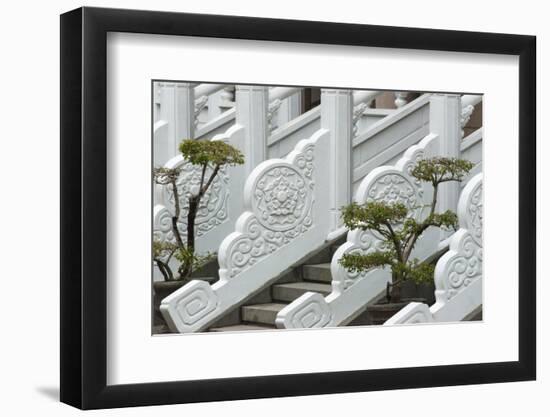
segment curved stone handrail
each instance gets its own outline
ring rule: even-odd
[[[275,322],[278,328],[304,328],[338,326],[347,323],[363,310],[366,304],[385,290],[386,283],[392,278],[388,269],[377,269],[361,273],[352,273],[343,268],[338,261],[347,253],[367,253],[377,248],[381,241],[376,234],[370,231],[348,231],[347,242],[338,248],[331,261],[332,291],[326,298],[311,292],[306,293],[280,311]],[[410,172],[416,161],[434,154],[438,144],[438,135],[428,134],[420,143],[409,148],[395,166],[385,166],[374,169],[364,178],[354,198],[359,204],[371,201],[402,202],[413,210],[413,216],[422,217],[432,197],[432,187],[413,178]],[[439,240],[437,232],[429,230],[419,239],[413,255],[422,259],[436,251]]]
[[[218,255],[220,280],[211,286],[201,281],[192,281],[162,300],[160,309],[171,330],[183,333],[200,331],[206,328],[223,314],[234,308],[248,296],[268,284],[291,265],[323,245],[330,228],[328,216],[329,196],[323,189],[328,182],[329,143],[330,135],[328,130],[320,129],[308,139],[301,140],[292,152],[283,159],[273,159],[262,162],[251,172],[244,186],[244,212],[239,216],[233,232],[227,235],[219,247]]]
[[[234,107],[225,111],[216,117],[205,122],[202,126],[197,128],[195,134],[195,138],[204,138],[224,125],[231,126],[231,123],[235,123],[236,115],[236,108]],[[292,87],[274,87],[269,92],[269,99],[268,124],[271,124],[273,117],[281,106],[282,102],[293,94],[299,92],[302,88]],[[212,90],[213,93],[220,89],[214,83]],[[207,98],[204,94],[200,97],[196,94],[197,100],[202,97],[202,99]],[[203,86],[207,86],[207,84],[201,84],[200,86],[195,88],[195,90]],[[204,90],[210,95],[211,91]]]
[[[445,322],[462,320],[481,306],[482,302],[483,226],[483,198],[482,173],[473,177],[463,189],[458,206],[459,229],[451,238],[449,251],[438,260],[435,271],[436,303],[430,307],[421,303],[410,303],[385,323],[385,325],[418,323],[423,322]]]

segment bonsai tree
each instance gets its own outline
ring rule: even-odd
[[[176,242],[163,242],[157,239],[153,243],[153,259],[166,281],[177,279],[178,280],[187,280],[195,269],[210,259],[211,255],[200,256],[195,253],[195,223],[200,203],[222,167],[244,164],[244,158],[241,152],[234,147],[221,141],[199,140],[190,139],[181,141],[179,149],[184,159],[197,166],[201,173],[199,184],[197,188],[187,192],[188,207],[187,218],[187,232],[185,242],[178,228],[178,221],[181,215],[180,198],[181,193],[177,183],[181,170],[177,168],[154,168],[154,183],[165,186],[170,186],[174,199],[174,204],[171,227]],[[168,264],[173,256],[180,262],[176,277]]]
[[[422,220],[416,220],[413,215],[414,211],[420,207],[407,208],[403,203],[369,202],[362,204],[353,203],[343,208],[342,213],[344,224],[351,230],[370,230],[376,232],[382,239],[381,249],[365,254],[350,253],[345,255],[340,259],[340,263],[343,267],[352,272],[360,272],[389,265],[392,275],[391,283],[387,284],[386,294],[387,302],[401,302],[400,286],[407,280],[412,280],[418,283],[433,280],[434,266],[427,262],[421,262],[417,259],[410,259],[413,250],[420,236],[430,227],[436,227],[444,229],[457,229],[457,215],[449,210],[437,214],[436,209],[439,186],[443,183],[453,181],[461,181],[474,165],[466,160],[451,158],[431,158],[418,161],[412,170],[411,175],[421,181],[431,183],[433,187],[433,196],[429,209],[429,214]]]

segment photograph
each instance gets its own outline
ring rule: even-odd
[[[330,328],[345,326],[383,326],[483,321],[483,92],[400,91],[322,86],[255,85],[155,79],[151,81],[151,204],[151,306],[152,335],[265,331]]]

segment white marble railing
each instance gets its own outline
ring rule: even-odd
[[[367,129],[359,129],[358,133],[353,140],[353,186],[355,191],[363,178],[376,167],[394,164],[404,153],[409,147],[416,144],[430,132],[429,124],[430,94],[425,94],[396,110],[392,110],[390,114],[369,125]]]
[[[459,229],[450,239],[449,251],[438,260],[435,271],[435,291],[436,303],[430,307],[422,303],[410,303],[387,321],[385,325],[431,322],[441,322],[460,321],[479,309],[482,305],[483,241],[482,237],[483,229],[483,198],[482,173],[473,177],[463,189],[458,206]]]
[[[217,252],[221,240],[231,232],[235,221],[244,209],[242,197],[242,185],[246,178],[244,166],[222,167],[201,201],[195,222],[196,244],[196,251],[200,254]],[[187,161],[180,155],[169,160],[165,165],[166,168],[179,168],[181,172],[177,182],[179,194],[180,216],[177,224],[181,236],[184,241],[187,234],[188,198],[191,193],[196,192],[201,176],[201,170]],[[164,242],[167,241],[175,243],[171,220],[174,208],[174,197],[171,185],[155,185],[155,203],[153,217],[153,230],[154,238]],[[239,149],[243,149],[245,138],[244,128],[239,125],[234,125],[225,134],[217,135],[211,140],[215,141],[221,140]],[[154,268],[154,280],[161,279],[160,271]],[[174,270],[178,268],[176,262],[173,258],[170,263]]]
[[[172,82],[155,82],[153,86],[153,110],[154,126],[153,131],[154,153],[154,166],[162,166],[170,159],[178,154],[177,148],[182,139],[196,138],[197,130],[211,119],[217,118],[222,112],[223,90],[231,86],[223,84],[203,84]]]
[[[234,92],[235,86],[226,84],[199,84],[194,87],[194,100],[195,104],[194,109],[194,138],[199,138],[201,135],[210,134],[210,138],[215,133],[212,122],[214,120],[219,120],[221,115],[234,108]]]
[[[268,136],[267,142],[269,158],[283,157],[290,152],[301,138],[310,136],[320,128],[321,106],[317,106],[305,113],[301,114],[301,89],[294,87],[275,87],[268,90],[268,98],[269,102],[266,115]],[[365,90],[356,92],[353,96],[354,102],[354,112],[353,116],[354,134],[362,132],[371,124],[373,119],[379,119],[387,114],[369,114],[367,104],[382,92]],[[235,108],[231,108],[197,128],[195,137],[200,139],[231,126],[235,121],[236,112]]]
[[[153,93],[154,107],[153,107],[155,127],[153,131],[155,156],[154,162],[156,166],[162,166],[171,158],[177,155],[177,146],[182,139],[211,139],[214,135],[226,132],[235,122],[236,118],[235,99],[234,94],[235,86],[224,84],[200,84],[177,82],[159,82],[154,85]],[[283,88],[276,87],[270,92],[273,96],[272,101],[278,101],[279,105],[288,95],[299,91],[299,89]]]
[[[397,163],[381,167],[371,166],[355,193],[355,200],[361,203],[375,199],[393,201],[416,197],[416,201],[429,197],[432,191],[431,186],[419,183],[409,175],[407,170],[420,155],[431,156],[461,157],[460,122],[461,108],[460,95],[431,94],[422,96],[412,102],[402,106],[391,116],[379,122],[368,131],[354,139],[354,152],[357,144],[368,143],[373,135],[388,128],[388,121],[400,115],[418,115],[417,119],[410,119],[404,124],[415,126],[414,132],[402,138],[398,142],[414,139],[421,132],[431,132],[420,143],[409,148]],[[358,251],[368,253],[379,241],[373,233],[357,231],[348,232],[348,241],[335,252],[331,265],[333,291],[326,297],[313,293],[306,293],[279,312],[276,323],[280,328],[322,327],[344,325],[361,313],[367,304],[382,293],[390,277],[389,270],[379,269],[361,274],[351,274],[340,266],[338,260],[346,253]],[[414,257],[425,259],[434,254],[448,237],[448,233],[442,233],[435,229],[429,229],[421,238],[415,249]],[[456,210],[460,189],[459,184],[443,184],[439,192],[438,210],[443,211],[447,209]],[[377,152],[371,147],[370,157],[376,158]],[[402,135],[400,126],[392,135]]]
[[[275,87],[268,90],[268,98],[269,102],[266,115],[269,133],[279,127],[283,126],[287,123],[300,115],[301,107],[301,89],[296,87]],[[228,106],[227,110],[213,114],[209,113],[208,118],[205,122],[197,126],[195,137],[199,139],[205,138],[228,128],[235,123],[236,115],[235,103],[233,106]]]
[[[269,102],[271,98],[284,99],[294,94],[296,89],[288,88],[273,88],[240,86],[237,90],[237,107],[230,110],[235,114],[235,124],[223,134],[217,136],[212,140],[225,140],[242,150],[247,157],[245,166],[232,168],[221,172],[210,193],[204,198],[199,214],[197,227],[198,231],[197,248],[198,253],[209,251],[219,253],[220,266],[231,261],[225,255],[227,247],[219,246],[219,242],[235,230],[233,226],[243,211],[250,211],[243,201],[242,185],[249,174],[268,157],[273,158],[272,146],[283,142],[284,134],[274,143],[270,143],[276,130],[269,137]],[[329,132],[331,148],[338,150],[343,144],[348,143],[350,148],[363,144],[365,140],[362,136],[354,139],[352,133],[354,108],[373,99],[378,92],[363,91],[347,96],[352,98],[347,105],[344,97],[336,98],[328,91],[323,94],[325,122],[321,123],[321,113],[320,108],[318,126]],[[352,155],[339,156],[330,150],[329,161],[322,167],[328,167],[329,180],[322,185],[330,185],[330,190],[331,213],[351,198],[339,192],[347,186],[351,188],[351,182],[356,179],[356,174],[346,179],[342,172],[352,172]],[[401,123],[404,130],[413,129],[415,133],[404,135],[405,141],[414,136],[416,142],[421,139],[413,135],[430,130],[423,127],[427,118],[423,110],[416,123],[410,123],[409,117],[419,110],[425,109],[431,96],[425,95],[385,117],[388,121],[383,125],[393,129]],[[156,236],[161,239],[172,239],[170,224],[170,193],[163,189],[154,194],[156,199],[154,226]],[[197,173],[179,157],[175,157],[166,166],[171,167],[183,167],[181,186],[187,191],[185,187],[189,187]],[[174,326],[179,331],[195,331],[204,327],[225,310],[219,307],[215,312],[205,315],[205,319],[197,319],[196,325]],[[185,236],[186,201],[182,201],[182,211],[180,229]],[[259,282],[252,280],[247,288],[251,291],[259,290]],[[289,149],[279,148],[274,157],[287,156]],[[337,219],[331,219],[330,232],[338,232]],[[158,128],[159,133],[166,129],[161,120],[154,125]],[[307,250],[314,250],[315,244],[310,248],[301,248],[302,257]],[[277,266],[265,276],[276,276]],[[223,266],[219,276],[228,276]],[[295,129],[294,135],[308,130]],[[341,121],[346,120],[349,116],[346,129]],[[317,244],[325,242],[326,234]],[[237,296],[243,298],[249,294],[243,293]],[[374,282],[361,284],[370,287]],[[383,128],[376,123],[378,131]],[[236,305],[227,300],[229,306]],[[194,286],[204,286],[195,282]],[[226,299],[235,301],[235,297]],[[337,132],[334,126],[341,130]]]
[[[332,283],[332,292],[326,297],[309,291],[281,310],[277,316],[276,325],[280,328],[306,328],[339,326],[346,324],[363,311],[367,303],[379,296],[391,279],[390,271],[386,269],[377,269],[361,273],[351,273],[340,265],[339,261],[345,253],[368,253],[379,248],[381,240],[373,231],[348,231],[347,242],[338,248],[334,255],[331,263]],[[412,146],[394,166],[385,166],[374,169],[363,180],[355,196],[355,201],[361,204],[371,201],[401,202],[411,209],[415,217],[422,218],[426,215],[425,211],[431,200],[433,191],[431,185],[420,182],[410,175],[410,171],[418,159],[435,155],[439,147],[438,136],[430,133],[417,145]],[[436,252],[439,242],[437,230],[428,230],[418,241],[413,256],[422,259]]]
[[[227,130],[214,136],[211,140],[222,140],[240,149],[246,156],[246,164],[242,167],[228,167],[221,170],[200,204],[196,226],[197,233],[196,245],[197,253],[217,252],[220,242],[232,231],[236,220],[244,210],[242,194],[242,186],[247,176],[254,167],[266,159],[266,140],[257,140],[263,136],[261,131],[266,129],[268,113],[266,102],[262,110],[262,95],[268,96],[268,91],[266,87],[254,88],[243,87],[239,89],[240,104],[230,110],[233,115],[230,123],[225,123]],[[175,134],[169,123],[161,119],[154,124],[155,144],[155,161],[168,160],[162,166],[169,168],[178,168],[182,169],[179,181],[181,215],[177,223],[182,237],[186,236],[188,196],[199,180],[201,175],[200,169],[185,161],[181,155],[173,156],[170,150],[176,145],[167,145],[168,139]],[[164,112],[174,100],[178,104],[172,111],[172,115],[182,109],[181,97],[188,97],[191,101],[196,94],[204,98],[212,97],[212,94],[224,93],[225,84],[202,84],[197,86],[181,83],[172,83],[168,85],[158,83],[156,95],[164,96]],[[171,223],[173,206],[171,185],[166,186],[156,186],[154,197],[154,234],[156,238],[165,241],[174,241]],[[277,100],[282,100],[300,90],[295,88],[275,88],[270,91]],[[160,272],[154,268],[154,279],[161,279]],[[171,264],[175,267],[176,261],[172,259]],[[201,134],[205,133],[202,127]]]
[[[155,166],[161,166],[177,154],[177,146],[183,138],[210,139],[215,135],[223,133],[236,123],[237,114],[235,102],[237,98],[234,93],[236,86],[223,84],[202,84],[162,82],[154,84],[154,120]],[[268,145],[271,149],[269,157],[281,157],[291,151],[300,138],[307,137],[319,129],[320,107],[301,116],[301,87],[274,87],[267,90],[268,105],[265,116],[267,121]],[[353,118],[357,132],[358,121],[363,115],[366,104],[380,93],[378,91],[357,91],[353,96],[357,114]]]
[[[324,189],[329,180],[328,172],[330,135],[326,129],[321,129],[310,138],[300,141],[292,152],[283,159],[273,159],[262,162],[249,174],[244,187],[244,212],[239,216],[233,232],[227,235],[220,245],[218,254],[220,280],[212,285],[196,279],[162,300],[160,309],[171,330],[184,333],[203,330],[223,314],[234,308],[251,294],[268,284],[287,268],[324,244],[330,225],[327,215],[330,199]]]
[[[236,106],[229,111],[233,114],[230,128],[225,132],[217,135],[211,140],[223,140],[237,147],[250,157],[246,167],[236,167],[222,169],[209,191],[202,200],[197,219],[197,234],[196,247],[198,253],[217,252],[219,244],[232,230],[233,225],[243,210],[242,187],[247,174],[258,164],[264,160],[266,155],[271,158],[283,157],[293,150],[298,141],[292,137],[292,141],[283,140],[284,136],[278,138],[278,143],[263,143],[257,140],[270,118],[269,106],[262,114],[260,97],[263,89],[249,89],[245,87],[238,90],[237,97],[242,98]],[[182,236],[186,236],[188,195],[195,183],[200,177],[200,170],[185,161],[178,154],[163,165],[168,168],[182,168],[179,182],[181,215],[177,224]],[[157,186],[154,198],[154,234],[156,238],[165,241],[174,241],[171,225],[172,208],[173,206],[171,186]],[[264,88],[266,94],[271,102],[285,100],[300,92],[300,88],[290,88],[276,87],[269,90]],[[222,91],[223,84],[202,84],[194,87],[194,94],[203,97]],[[168,123],[162,119],[155,123],[154,129],[156,140],[165,142],[168,134]],[[315,130],[300,128],[291,133],[295,136],[309,137],[320,128],[320,110],[319,108]],[[354,103],[363,100],[370,100],[379,93],[366,91],[354,96]],[[154,279],[161,279],[160,271],[154,269]],[[166,151],[168,147],[159,147],[159,152]],[[166,159],[168,155],[162,155],[159,159]],[[239,124],[235,124],[237,112]],[[175,268],[176,262],[172,259],[171,263]],[[177,88],[177,84],[169,88]],[[283,141],[285,146],[279,146]]]
[[[268,140],[268,151],[270,157],[279,157],[288,153],[293,148],[300,138],[311,135],[321,127],[321,104],[308,111],[296,117],[288,119],[284,124],[280,123],[275,126],[275,129],[271,130]],[[392,112],[379,112],[369,113],[368,104],[382,92],[379,91],[360,90],[353,93],[353,112],[352,116],[353,134],[354,136],[365,130],[372,124],[374,120],[380,119],[390,114]]]

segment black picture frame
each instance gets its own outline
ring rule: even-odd
[[[61,401],[79,408],[88,409],[290,396],[532,380],[536,378],[536,120],[536,40],[533,36],[288,20],[83,7],[61,15],[61,362]],[[106,258],[107,230],[107,182],[106,41],[108,32],[121,32],[346,45],[515,55],[519,57],[519,260],[519,361],[507,362],[267,376],[107,386],[106,382],[107,368]]]

